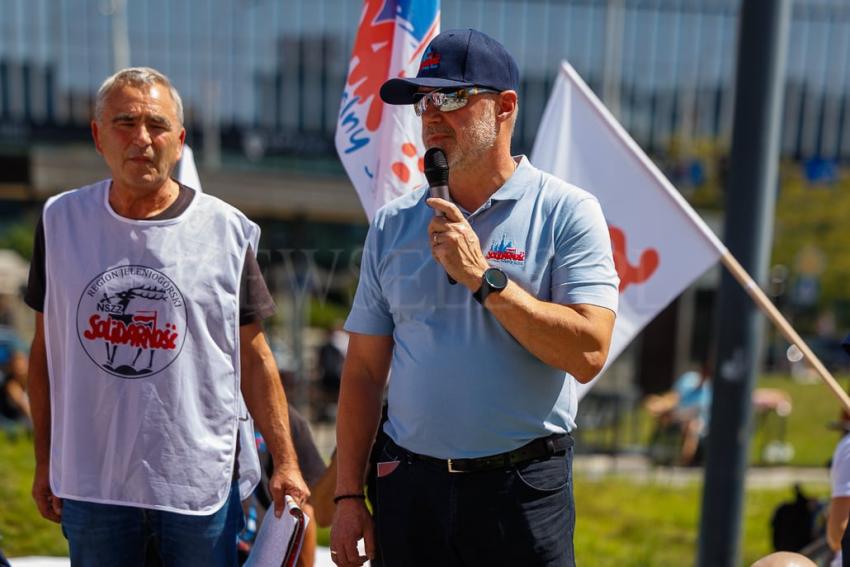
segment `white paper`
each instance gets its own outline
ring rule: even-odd
[[[309,518],[296,504],[290,496],[286,496],[286,503],[284,511],[280,518],[275,517],[272,507],[267,511],[247,561],[244,567],[287,567],[294,566],[300,554]]]

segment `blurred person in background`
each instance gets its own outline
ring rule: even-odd
[[[327,512],[327,503],[322,494],[322,485],[328,484],[328,469],[318,450],[311,432],[309,423],[293,405],[288,406],[290,430],[300,470],[311,492],[310,498],[300,506],[309,519],[300,555],[296,567],[312,567],[315,562],[317,539],[317,528],[329,525],[332,512]],[[268,510],[273,504],[268,487],[268,482],[274,470],[274,459],[268,451],[263,437],[258,433],[257,438],[261,466],[263,471],[263,477],[254,494],[256,499],[243,501],[243,508],[248,512],[251,504],[255,504],[256,524],[253,528],[253,533],[244,532],[240,542],[240,554],[247,557],[254,540]],[[315,492],[318,485],[320,493]]]
[[[703,365],[701,370],[691,370],[684,373],[675,381],[670,391],[660,395],[650,395],[644,402],[645,409],[656,419],[659,432],[670,431],[680,438],[678,464],[689,466],[699,464],[703,444],[708,433],[712,394],[710,370],[707,365]]]
[[[318,406],[316,414],[319,421],[334,421],[336,416],[336,410],[339,394],[342,371],[349,340],[348,334],[343,330],[341,322],[337,322],[328,329],[325,342],[319,347],[317,359],[318,382],[319,392]]]
[[[327,467],[319,452],[312,435],[308,421],[290,404],[289,411],[290,429],[299,465],[305,481],[310,489],[318,483],[326,473]],[[312,497],[301,506],[310,519],[301,553],[296,567],[312,567],[315,562],[317,539],[317,530],[319,526]],[[273,461],[272,466],[266,469],[267,475],[273,468]]]
[[[0,326],[0,426],[4,420],[10,424],[22,425],[27,428],[31,427],[31,416],[29,400],[26,393],[28,372],[27,365],[27,356],[24,344],[10,327]]]

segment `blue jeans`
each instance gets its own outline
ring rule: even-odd
[[[449,473],[446,466],[415,458],[389,440],[378,462],[399,462],[398,466],[377,479],[377,507],[375,516],[379,546],[385,567],[432,566],[472,566],[574,567],[573,535],[575,520],[572,487],[572,446],[564,453],[502,469],[465,473]]]
[[[71,563],[75,567],[144,567],[147,545],[154,539],[163,566],[233,567],[237,565],[237,535],[242,529],[244,522],[237,483],[233,483],[229,497],[222,508],[212,515],[196,516],[125,506],[102,504],[64,499],[62,511],[62,531],[69,543]]]

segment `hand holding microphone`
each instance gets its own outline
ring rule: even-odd
[[[453,274],[473,292],[481,285],[481,275],[489,266],[483,256],[477,236],[456,205],[451,202],[448,185],[449,171],[445,153],[439,148],[430,148],[424,156],[424,171],[429,184],[431,199],[427,202],[434,210],[434,217],[429,226],[432,253],[437,261],[446,269],[448,279],[451,284],[457,283],[456,279],[449,274]]]
[[[430,196],[450,201],[450,193],[448,185],[449,175],[449,168],[446,156],[442,149],[435,147],[427,150],[424,156],[424,172],[430,188]],[[435,210],[435,215],[440,216],[445,216],[441,211]]]
[[[450,202],[450,193],[448,185],[449,173],[449,169],[446,156],[442,149],[434,147],[427,150],[424,156],[424,173],[429,184],[430,194],[431,198],[439,198]],[[446,216],[441,210],[434,209],[435,216]],[[453,285],[457,283],[451,276],[447,274],[448,282]]]

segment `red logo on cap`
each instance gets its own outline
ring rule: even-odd
[[[425,53],[422,60],[420,64],[419,72],[436,69],[439,65],[441,58],[440,54],[433,51],[429,48]]]

